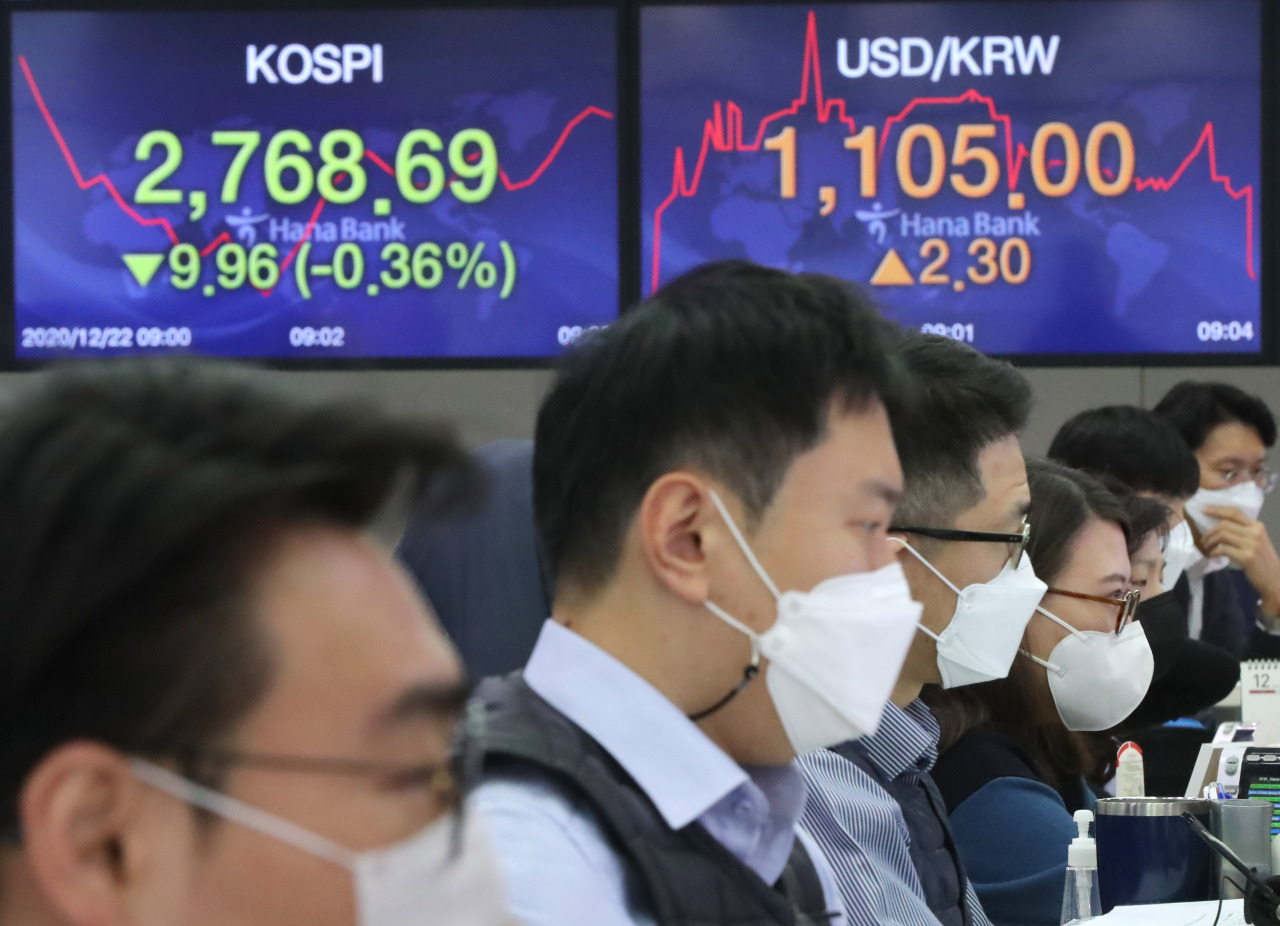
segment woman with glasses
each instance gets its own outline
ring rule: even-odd
[[[1080,733],[1110,729],[1128,716],[1144,696],[1152,674],[1152,655],[1140,625],[1132,620],[1140,597],[1131,580],[1128,516],[1121,501],[1091,476],[1045,461],[1027,461],[1031,494],[1030,535],[1026,551],[1037,576],[1050,586],[1025,632],[1022,653],[1005,680],[962,688],[925,692],[941,728],[940,755],[933,776],[948,809],[956,844],[987,914],[997,926],[1059,923],[1068,845],[1076,830],[1071,814],[1095,803],[1084,779],[1098,775],[1109,761],[1109,750]]]

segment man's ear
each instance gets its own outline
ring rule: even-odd
[[[127,758],[103,744],[81,741],[64,744],[45,756],[27,778],[18,801],[26,863],[46,904],[70,923],[101,926],[130,922],[130,895],[137,868],[147,854],[137,830],[145,797],[142,786],[130,773]]]
[[[691,473],[674,472],[665,475],[650,486],[641,503],[637,519],[640,543],[653,575],[674,594],[691,603],[700,603],[707,598],[710,588],[705,547],[705,530],[709,523],[720,521],[705,482]]]

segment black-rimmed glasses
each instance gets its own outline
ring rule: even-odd
[[[1028,519],[1024,518],[1019,533],[1006,533],[906,526],[889,526],[889,532],[908,533],[945,541],[1001,543],[1012,545],[1012,550],[1008,562],[1011,569],[1017,569],[1024,554],[1030,535],[1030,525]]]
[[[1118,610],[1114,632],[1118,636],[1131,621],[1135,614],[1141,598],[1141,590],[1137,589],[1128,590],[1121,598],[1085,594],[1050,587],[1045,594],[1055,594],[1076,599],[1092,601],[1103,603],[1117,607]]]

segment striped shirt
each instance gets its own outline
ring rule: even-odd
[[[911,859],[909,833],[897,801],[864,770],[831,750],[820,750],[802,758],[799,764],[809,786],[809,795],[801,825],[816,839],[833,869],[844,901],[847,926],[939,926],[939,921],[927,904],[922,884]],[[885,779],[914,783],[929,772],[937,758],[938,725],[924,703],[916,699],[904,709],[888,704],[876,733],[857,741],[856,746]],[[991,926],[970,882],[965,883],[965,897],[975,926]]]

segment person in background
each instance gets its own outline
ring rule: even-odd
[[[409,581],[371,532],[397,500],[425,493],[439,514],[467,503],[477,492],[476,473],[460,446],[434,426],[391,420],[371,409],[285,401],[221,368],[199,363],[131,361],[48,373],[0,415],[0,760],[0,919],[7,926],[277,926],[284,923],[377,926],[405,923],[406,910],[442,926],[499,923],[504,915],[497,869],[476,815],[460,811],[461,782],[450,759],[452,732],[467,694],[458,659]]]
[[[1143,704],[1125,723],[1129,729],[1196,715],[1224,698],[1240,678],[1231,623],[1210,619],[1200,639],[1189,636],[1190,576],[1204,558],[1196,546],[1191,527],[1184,515],[1184,506],[1200,486],[1198,464],[1175,428],[1164,418],[1140,407],[1119,405],[1085,410],[1064,423],[1050,444],[1049,458],[1113,481],[1138,497],[1124,500],[1134,526],[1135,549],[1131,558],[1133,584],[1143,595],[1135,618],[1142,624],[1155,658],[1154,678]],[[1159,503],[1167,512],[1164,532],[1146,527],[1157,511],[1138,499]],[[1157,557],[1163,562],[1159,573],[1153,572]]]
[[[1069,841],[1077,833],[1071,813],[1094,803],[1085,781],[1110,757],[1089,754],[1088,740],[1072,732],[1109,730],[1128,716],[1144,697],[1152,672],[1152,655],[1140,625],[1132,621],[1138,594],[1130,588],[1127,515],[1121,502],[1092,476],[1047,461],[1027,462],[1032,504],[1027,552],[1036,573],[1050,587],[1026,631],[1023,657],[1016,660],[1007,679],[970,687],[930,691],[926,696],[941,726],[940,756],[933,775],[947,806],[957,844],[983,906],[994,924],[1058,924],[1060,915]]]
[[[794,756],[874,731],[898,674],[919,614],[886,533],[903,483],[886,410],[902,391],[904,378],[890,328],[850,285],[821,275],[794,275],[741,262],[705,265],[676,280],[569,354],[537,418],[534,469],[535,512],[555,584],[554,607],[523,673],[482,684],[484,781],[476,791],[508,880],[513,916],[529,926],[614,926],[626,923],[843,923],[839,895],[820,850],[796,829],[806,795]]]
[[[1162,584],[1164,569],[1164,550],[1168,543],[1169,523],[1172,513],[1165,505],[1153,498],[1137,494],[1117,480],[1102,478],[1103,483],[1123,502],[1129,519],[1131,532],[1130,547],[1131,584],[1140,594],[1140,604],[1136,619],[1143,621],[1141,604],[1165,594]],[[1150,642],[1150,628],[1144,624]]]
[[[507,440],[481,446],[472,455],[489,478],[490,490],[485,506],[471,517],[446,521],[418,519],[410,523],[396,554],[417,581],[460,654],[469,677],[476,678],[507,674],[525,664],[550,609],[550,596],[536,535],[532,496],[533,444],[526,440]]]
[[[1030,495],[1018,434],[1026,422],[1032,402],[1029,386],[1013,367],[946,338],[904,330],[899,346],[917,385],[917,397],[909,411],[894,415],[892,423],[906,488],[891,530],[914,598],[924,606],[920,626],[876,734],[801,758],[810,794],[802,822],[832,862],[851,923],[976,926],[989,922],[969,883],[929,770],[937,756],[938,726],[918,695],[925,684],[968,685],[1005,676],[1046,585],[1037,581],[1023,552]]]
[[[1264,525],[1257,519],[1266,494],[1274,488],[1277,475],[1266,468],[1267,451],[1276,441],[1275,417],[1262,400],[1228,384],[1185,381],[1174,386],[1153,410],[1172,424],[1198,461],[1199,489],[1185,506],[1197,547],[1203,555],[1190,569],[1189,627],[1192,638],[1222,637],[1222,645],[1236,656],[1280,654],[1280,645],[1266,635],[1280,632],[1280,559]],[[1243,582],[1224,568],[1233,564],[1242,572]]]

